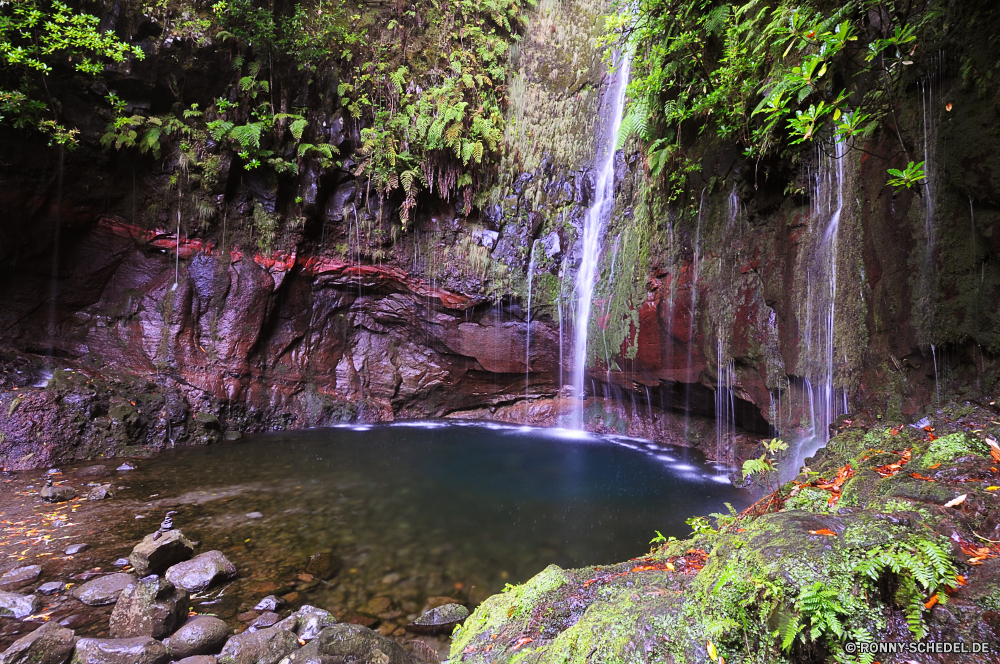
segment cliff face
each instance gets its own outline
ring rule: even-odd
[[[426,195],[405,233],[394,220],[401,200],[360,195],[370,184],[354,174],[362,126],[338,105],[337,72],[275,72],[274,95],[308,111],[314,138],[339,147],[343,163],[325,170],[310,161],[293,177],[246,169],[225,149],[195,172],[175,160],[101,149],[97,142],[108,120],[89,111],[105,91],[68,75],[60,79],[68,117],[81,129],[82,148],[66,153],[6,128],[0,145],[0,339],[4,345],[3,407],[26,395],[0,425],[8,466],[57,461],[68,436],[105,440],[99,454],[217,439],[224,431],[431,416],[471,416],[555,424],[570,406],[557,395],[570,369],[573,287],[583,215],[592,196],[595,147],[607,129],[599,111],[610,78],[592,42],[601,29],[602,2],[567,3],[541,2],[530,14],[513,65],[506,149],[496,187],[477,213]],[[720,392],[732,433],[807,430],[822,388],[830,390],[837,409],[904,418],[944,395],[978,397],[996,385],[1000,232],[997,99],[963,83],[956,68],[938,63],[929,104],[919,104],[919,76],[897,110],[898,123],[838,163],[820,155],[801,163],[749,164],[727,145],[699,138],[702,172],[691,175],[683,199],[670,204],[644,199],[644,158],[630,145],[617,157],[617,212],[608,231],[591,332],[591,426],[699,445],[715,456],[741,457],[731,442],[717,448],[712,422]],[[108,74],[107,86],[141,112],[210,103],[229,86],[230,58],[190,37],[170,36],[127,6],[104,17],[118,33],[146,46],[147,59]],[[897,192],[886,186],[886,169],[904,161],[899,145],[919,154],[926,136],[933,156],[929,187]],[[35,388],[52,368],[77,370],[101,385],[81,421],[73,418],[80,387],[57,381]],[[64,422],[59,434],[35,435],[44,418],[33,411]],[[840,220],[831,245],[825,238],[835,209]],[[80,445],[65,454],[84,457],[97,451]],[[118,404],[138,408],[135,416],[112,411]],[[132,403],[138,393],[151,400],[144,411]]]

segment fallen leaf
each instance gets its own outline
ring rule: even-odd
[[[815,535],[836,536],[835,532],[826,528],[823,528],[818,530],[810,530],[811,534]]]
[[[990,453],[992,458],[995,462],[1000,463],[1000,446],[995,439],[989,437],[984,438],[990,447]]]
[[[919,479],[932,482],[937,481],[932,478],[921,475],[918,473],[911,473],[911,477],[918,479]]]
[[[717,649],[711,641],[707,641],[707,647],[708,653],[710,657],[713,661],[718,661],[718,656]]]
[[[528,643],[529,643],[535,640],[533,638],[525,637],[521,637],[514,645],[512,650],[516,650]]]
[[[946,111],[950,112],[952,110],[953,106],[951,103],[947,103],[945,107]]]
[[[938,603],[939,597],[937,593],[936,593],[930,597],[928,601],[924,603],[925,609],[929,610]]]
[[[935,469],[939,467],[940,467],[941,463],[939,462],[940,463],[936,463],[930,466],[929,465],[929,469]]]
[[[986,491],[995,491],[999,489],[1000,489],[1000,486],[990,486],[985,488]]]
[[[928,439],[929,441],[933,441],[937,439],[937,437],[932,433],[930,433]]]
[[[944,507],[955,507],[963,503],[967,499],[967,494],[962,494],[944,504]]]

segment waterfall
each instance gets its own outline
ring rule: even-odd
[[[716,452],[716,461],[721,464],[731,457],[726,451],[734,449],[735,433],[735,402],[733,389],[735,369],[733,358],[726,359],[722,337],[720,331],[717,342],[717,370],[715,396]]]
[[[575,327],[573,376],[574,396],[578,399],[574,409],[573,426],[583,430],[583,402],[585,393],[584,380],[588,354],[587,343],[593,292],[598,278],[598,264],[601,246],[607,225],[614,208],[614,164],[617,135],[623,118],[624,104],[631,61],[628,53],[622,53],[618,58],[616,78],[608,92],[610,103],[604,104],[606,130],[602,140],[604,144],[597,157],[599,167],[593,201],[584,216],[581,265],[577,273],[576,284],[577,303]]]
[[[696,231],[693,247],[693,255],[691,273],[691,298],[689,312],[689,330],[686,369],[689,373],[688,378],[690,378],[690,372],[693,361],[693,349],[695,342],[696,318],[698,298],[698,285],[700,254],[700,238],[704,200],[707,187],[701,191],[697,216]],[[690,416],[690,385],[685,388],[685,417],[684,422],[685,440],[689,440]]]
[[[805,353],[800,365],[811,424],[808,432],[799,442],[794,461],[793,473],[829,439],[829,426],[842,408],[834,384],[834,355],[837,287],[837,246],[839,225],[843,206],[844,171],[843,166],[846,145],[841,141],[835,141],[832,156],[817,152],[818,167],[814,183],[812,202],[814,224],[827,218],[822,234],[817,237],[808,261],[806,273]]]
[[[528,270],[526,328],[525,378],[525,398],[528,394],[530,377],[530,343],[531,321],[531,310],[533,277],[536,267],[535,250],[539,241],[535,240],[531,246],[530,256]]]

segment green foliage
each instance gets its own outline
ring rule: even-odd
[[[973,455],[988,458],[990,457],[990,447],[985,441],[967,433],[957,432],[936,439],[930,443],[926,452],[921,458],[921,465],[925,468],[941,463],[952,462],[960,458]]]
[[[871,585],[876,584],[882,574],[889,573],[895,575],[898,584],[894,602],[905,612],[909,629],[917,640],[923,638],[925,631],[923,618],[926,597],[937,594],[940,604],[948,601],[944,589],[954,583],[957,571],[950,553],[950,545],[945,541],[913,537],[905,541],[895,541],[867,551],[862,561],[855,565],[854,571],[867,578]]]
[[[758,161],[767,155],[813,141],[847,140],[871,134],[890,107],[884,101],[898,84],[916,38],[916,27],[928,13],[915,5],[880,4],[887,19],[875,26],[868,20],[868,9],[879,3],[869,0],[830,4],[811,0],[740,0],[730,3],[714,0],[619,0],[607,21],[608,35],[600,42],[608,48],[627,49],[635,54],[629,92],[630,102],[618,140],[620,146],[633,134],[646,144],[649,169],[654,178],[681,170],[689,159],[685,152],[684,134],[711,132],[742,147],[747,157]],[[672,180],[665,189],[674,197],[679,184]]]
[[[58,0],[11,0],[0,4],[0,121],[18,128],[39,130],[49,136],[50,142],[71,148],[76,145],[78,131],[60,124],[58,101],[49,97],[47,80],[57,63],[70,63],[76,72],[92,77],[100,75],[106,62],[122,62],[129,57],[144,58],[141,50],[117,39],[112,31],[100,32],[98,18],[89,14],[78,12]],[[44,89],[48,102],[38,99],[39,85]]]
[[[758,480],[772,491],[777,488],[777,466],[779,455],[788,449],[788,444],[778,438],[767,441],[761,441],[765,451],[759,458],[745,460],[742,469],[743,478],[752,477]]]
[[[897,188],[903,187],[910,188],[918,184],[925,179],[926,175],[922,169],[924,162],[915,163],[911,161],[902,171],[898,169],[888,169],[888,174],[892,177],[887,181],[887,185]]]

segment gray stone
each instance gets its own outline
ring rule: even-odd
[[[259,602],[254,608],[254,610],[261,611],[276,611],[285,605],[286,601],[282,598],[272,595],[268,595]]]
[[[36,591],[39,594],[46,596],[53,595],[58,593],[65,589],[66,585],[64,582],[58,581],[43,583]]]
[[[449,633],[469,616],[469,612],[464,606],[454,603],[449,603],[432,609],[419,617],[407,626],[408,630],[417,633],[432,634]]]
[[[299,616],[294,613],[274,625],[274,629],[277,629],[285,631],[294,631],[298,626]]]
[[[186,620],[189,597],[187,591],[176,587],[170,582],[154,575],[140,579],[124,589],[110,617],[110,632],[112,637],[119,638],[145,636],[160,638],[169,634]]]
[[[187,657],[183,659],[176,661],[175,664],[216,664],[217,660],[214,656],[208,655],[196,655],[198,656]]]
[[[89,544],[83,543],[80,543],[69,546],[65,551],[65,555],[70,556],[75,555],[89,548]]]
[[[170,660],[166,647],[161,642],[149,637],[142,636],[133,638],[111,639],[84,638],[77,641],[71,664],[167,664]]]
[[[342,661],[365,662],[388,664],[417,664],[422,661],[405,651],[398,643],[367,628],[357,625],[343,623],[322,630],[315,639],[296,654],[296,664],[302,659],[308,661],[322,657],[334,657]]]
[[[312,554],[306,566],[305,571],[320,579],[327,580],[334,576],[339,570],[342,564],[341,559],[336,555],[326,552]]]
[[[125,588],[132,584],[136,583],[137,579],[134,575],[120,572],[92,579],[79,586],[72,589],[69,593],[83,603],[89,606],[101,606],[116,603]]]
[[[16,641],[0,655],[0,664],[62,664],[67,660],[73,649],[74,643],[74,632],[60,625],[56,622],[48,622],[32,632]]]
[[[298,649],[300,644],[295,634],[290,631],[281,630],[274,628],[269,628],[258,631],[252,632],[244,632],[229,639],[218,658],[219,664],[277,664],[282,658]]]
[[[110,475],[109,469],[103,465],[92,465],[94,466],[81,467],[74,472],[74,475],[81,477],[94,478],[104,477]]]
[[[0,588],[7,590],[12,590],[17,589],[29,584],[34,581],[41,575],[42,569],[40,565],[30,565],[9,570],[0,577]]]
[[[194,543],[187,539],[180,530],[172,530],[164,533],[153,533],[148,535],[138,544],[134,548],[129,557],[129,561],[138,575],[143,576],[150,574],[161,574],[174,565],[189,559],[194,551]]]
[[[127,462],[125,462],[120,466],[116,469],[120,472],[124,472],[134,470],[137,468],[135,466]]]
[[[229,637],[229,629],[227,624],[222,620],[212,616],[198,616],[191,618],[174,633],[168,640],[166,644],[171,657],[179,659],[199,655],[206,655],[219,652]]]
[[[103,500],[114,496],[114,492],[110,483],[97,486],[91,489],[86,498],[91,501],[99,500]]]
[[[297,626],[295,630],[301,640],[309,641],[317,637],[320,632],[327,627],[332,626],[337,624],[337,620],[328,611],[309,605],[304,605],[294,614],[298,616]]]
[[[258,631],[262,629],[268,628],[273,626],[279,622],[280,616],[276,613],[271,611],[267,611],[251,622],[247,629],[250,631]]]
[[[264,516],[261,512],[255,511],[246,514],[245,516],[250,519],[260,519]]]
[[[37,612],[41,605],[41,601],[39,597],[35,595],[23,595],[15,593],[0,591],[0,616],[4,616],[13,617],[17,619],[23,619]]]
[[[191,592],[199,592],[205,590],[215,581],[234,578],[238,573],[235,567],[220,551],[214,550],[200,554],[189,560],[171,566],[166,572],[166,578],[175,585]]]
[[[77,496],[77,491],[72,487],[64,485],[55,485],[51,486],[45,486],[38,492],[43,500],[54,503],[67,501],[72,499]]]
[[[557,232],[554,231],[541,240],[545,253],[548,258],[552,258],[560,253],[561,253],[561,245],[559,236]]]

